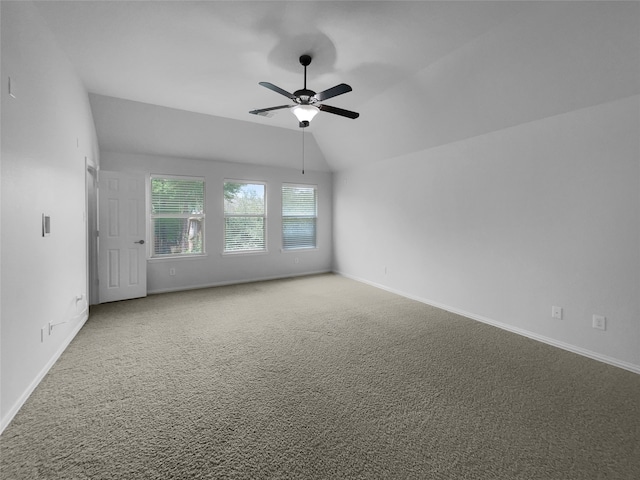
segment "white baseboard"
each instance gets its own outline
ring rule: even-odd
[[[15,416],[45,376],[60,357],[77,334],[84,325],[89,317],[88,310],[83,315],[78,318],[78,323],[69,334],[49,360],[23,393],[0,421],[0,435],[11,422]]]
[[[258,277],[249,279],[229,281],[225,281],[203,284],[192,285],[183,287],[173,287],[149,290],[148,295],[181,291],[194,290],[208,288],[231,285],[250,283],[288,278],[293,278],[314,275],[329,273],[333,272],[329,269],[325,270],[323,270],[291,274],[286,274],[274,276]]]
[[[408,294],[404,292],[358,277],[337,271],[334,271],[334,273],[359,282],[364,283],[401,296],[453,313],[514,333],[527,337],[540,342],[608,364],[630,371],[640,375],[640,366],[595,352],[570,344],[531,332],[527,330],[516,327],[446,305],[427,299]]]

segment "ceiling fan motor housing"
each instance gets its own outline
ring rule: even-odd
[[[317,92],[304,88],[306,89],[301,89],[294,92],[294,94],[296,97],[294,101],[300,104],[306,105],[316,103],[318,100],[314,96]]]

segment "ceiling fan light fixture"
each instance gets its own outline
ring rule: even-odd
[[[315,116],[319,112],[319,108],[315,106],[311,105],[295,105],[291,110],[296,117],[300,123],[305,122],[310,122]]]

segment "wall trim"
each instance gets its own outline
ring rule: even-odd
[[[333,273],[401,296],[416,301],[487,324],[555,347],[565,350],[620,368],[630,371],[640,375],[640,366],[608,356],[548,337],[544,336],[485,317],[421,297],[416,296],[355,276],[334,270]]]
[[[9,410],[5,416],[0,421],[0,434],[4,431],[42,380],[57,361],[87,321],[89,317],[88,309],[83,315],[79,317],[79,322],[73,329],[55,352],[18,399]]]
[[[147,291],[148,295],[200,289],[222,286],[235,285],[288,278],[292,278],[315,275],[330,273],[334,273],[330,268],[325,270],[322,270],[300,273],[278,275],[274,276],[258,277],[249,279],[241,280],[224,281],[204,284],[193,285],[182,287],[173,287],[150,290]]]

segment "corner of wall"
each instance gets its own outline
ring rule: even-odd
[[[0,425],[5,428],[36,386],[86,321],[87,313],[82,299],[87,300],[87,248],[85,158],[98,162],[98,145],[87,92],[64,52],[57,45],[33,2],[0,2],[2,27],[1,56],[2,85],[11,76],[15,90],[11,96],[2,88],[2,173],[0,181],[1,203],[0,301],[1,354]],[[50,235],[43,235],[42,220],[44,214],[50,218]]]

